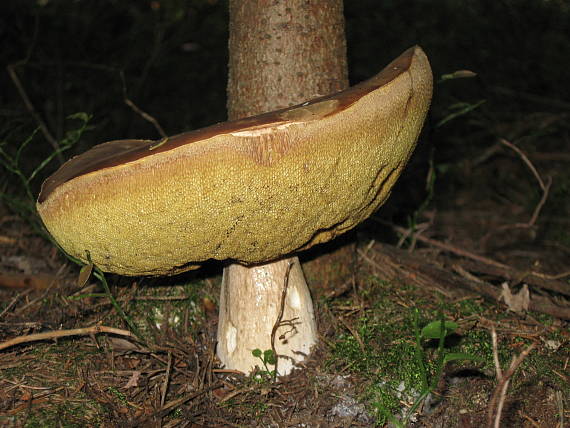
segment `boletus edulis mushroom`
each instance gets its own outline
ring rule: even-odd
[[[70,160],[44,182],[36,207],[47,229],[66,252],[87,263],[87,253],[100,270],[125,275],[170,275],[196,268],[209,258],[248,266],[270,262],[327,241],[353,228],[383,204],[413,151],[431,100],[432,76],[428,60],[420,47],[412,47],[372,78],[344,91],[288,108],[252,117],[223,123],[156,141],[142,140],[121,140],[101,144]],[[251,356],[252,350],[265,345],[280,311],[284,322],[274,346],[279,358],[279,374],[285,374],[308,354],[317,339],[312,303],[308,289],[295,286],[302,273],[300,266],[291,266],[289,272],[279,272],[279,289],[266,296],[265,284],[276,279],[260,278],[254,286],[242,287],[237,283],[222,290],[217,354],[227,367],[247,372],[260,362]]]

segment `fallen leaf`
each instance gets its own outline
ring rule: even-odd
[[[516,312],[520,312],[528,310],[530,301],[530,295],[527,284],[524,284],[520,291],[517,293],[513,294],[510,289],[507,282],[502,283],[502,291],[499,300],[503,299],[509,310]]]
[[[11,288],[23,288],[25,289],[30,288],[38,290],[43,290],[47,289],[57,281],[57,276],[48,274],[30,274],[32,275],[16,273],[0,273],[0,287]]]
[[[33,397],[30,391],[26,390],[25,390],[21,393],[20,400],[23,401],[28,401],[32,400]]]
[[[204,309],[207,313],[217,312],[217,309],[215,304],[210,298],[206,297],[205,296],[202,300],[202,302]]]
[[[129,351],[138,350],[139,348],[136,344],[128,340],[116,337],[109,337],[108,340],[109,343],[112,347],[114,352],[125,352]]]
[[[139,371],[133,371],[133,372],[127,383],[124,388],[127,389],[127,388],[136,387],[138,386],[138,382],[141,372]]]

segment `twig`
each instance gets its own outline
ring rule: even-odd
[[[37,123],[43,135],[56,152],[59,150],[59,145],[49,130],[46,124],[37,111],[32,103],[15,70],[15,67],[21,64],[9,64],[6,68],[11,79],[27,109],[30,114]],[[57,156],[60,163],[63,163],[63,156],[59,153],[55,156]]]
[[[46,288],[44,290],[42,294],[36,298],[32,300],[23,306],[16,309],[14,311],[15,314],[20,314],[22,313],[29,307],[44,299],[52,288],[58,282],[54,279],[51,284]],[[65,265],[62,265],[58,270],[54,278],[59,278],[62,272],[65,268]]]
[[[534,210],[530,220],[526,224],[526,226],[521,227],[531,227],[535,224],[544,205],[548,197],[550,188],[552,183],[552,178],[547,176],[547,182],[542,190],[544,191],[541,198]]]
[[[543,207],[548,197],[550,188],[552,183],[552,178],[548,176],[546,182],[543,180],[535,167],[529,159],[517,146],[503,138],[499,138],[499,142],[512,150],[520,157],[530,170],[537,181],[542,191],[542,195],[540,200],[535,207],[530,219],[525,223],[514,223],[501,226],[486,234],[481,240],[483,246],[493,233],[510,229],[517,228],[527,229],[533,227],[536,223]]]
[[[172,361],[173,357],[171,352],[168,352],[168,362],[165,374],[165,377],[162,389],[161,400],[161,407],[164,407],[166,396],[168,389],[171,371],[172,365]]]
[[[500,420],[509,383],[512,376],[516,370],[536,345],[533,343],[522,352],[518,357],[513,359],[509,368],[503,377],[501,381],[502,385],[500,391],[500,396],[495,417],[495,421],[494,428],[500,428]]]
[[[507,269],[470,261],[471,260],[465,260],[461,262],[463,267],[471,272],[476,272],[480,274],[490,275],[507,279],[515,283],[526,283],[530,286],[536,287],[556,292],[565,296],[570,296],[570,290],[565,282],[557,279],[565,277],[558,275],[552,275],[552,279],[547,275],[531,271],[521,271],[511,267]]]
[[[276,351],[275,342],[276,334],[279,327],[281,326],[284,313],[284,309],[288,286],[289,284],[289,278],[292,267],[294,263],[290,262],[287,267],[285,272],[284,279],[284,283],[281,296],[280,307],[278,315],[276,320],[273,326],[271,334],[271,348],[273,352],[275,359],[275,375],[279,374],[278,373],[278,366],[279,356]]]
[[[502,376],[502,371],[498,355],[498,351],[497,336],[496,331],[494,325],[491,330],[492,343],[493,351],[493,357],[496,373],[496,377],[498,380],[502,379],[503,375]]]
[[[562,391],[556,391],[555,395],[558,408],[559,420],[559,427],[564,428],[565,424],[565,417],[564,400],[563,396]]]
[[[518,357],[513,357],[510,365],[507,371],[502,374],[498,357],[498,348],[495,329],[493,327],[491,331],[493,350],[493,355],[498,383],[496,386],[489,404],[487,416],[487,428],[499,428],[502,411],[507,391],[511,378],[516,370],[537,344],[533,343],[520,353]]]
[[[28,400],[24,403],[2,414],[2,416],[8,416],[15,415],[24,410],[29,410],[31,406],[38,406],[38,405],[48,401],[48,397],[53,395],[60,391],[64,390],[66,388],[62,386],[38,395],[37,396],[33,396]],[[21,384],[20,388],[29,388],[29,387],[22,385]]]
[[[4,315],[8,312],[17,301],[28,294],[33,290],[29,289],[17,294],[16,295],[8,304],[3,310],[0,314],[0,319],[2,319]]]
[[[500,275],[509,278],[525,279],[529,284],[566,295],[570,295],[566,286],[564,283],[556,283],[552,282],[570,275],[570,272],[564,272],[560,274],[553,275],[549,275],[532,271],[523,273],[509,266],[492,259],[467,251],[452,244],[443,242],[421,235],[416,235],[417,240],[429,245],[443,250],[481,263],[490,267],[485,270],[494,275]],[[398,233],[406,233],[407,229],[379,219],[373,218],[375,221],[388,226]],[[532,277],[540,278],[547,281],[538,281]]]
[[[7,71],[23,102],[30,114],[37,123],[43,135],[57,153],[56,155],[61,165],[63,162],[63,157],[59,150],[60,148],[58,143],[49,130],[45,122],[36,110],[27,93],[19,77],[16,72],[16,68],[27,63],[29,60],[37,37],[39,26],[39,20],[36,18],[33,37],[32,36],[33,42],[29,48],[25,58],[15,63],[10,64],[6,66]]]
[[[123,71],[121,71],[120,75],[123,87],[124,101],[132,110],[138,114],[144,119],[151,123],[156,129],[162,138],[168,138],[164,130],[155,118],[141,109],[130,100],[127,95],[126,84]]]
[[[429,238],[422,235],[418,235],[416,239],[430,245],[453,253],[471,259],[503,269],[508,268],[508,266],[494,260],[476,254],[460,248],[448,243],[446,243]],[[397,233],[406,233],[407,230],[405,228],[389,223],[386,224],[390,225]],[[380,221],[381,223],[385,222]]]
[[[540,187],[544,192],[546,190],[546,186],[543,181],[536,169],[532,163],[528,158],[517,146],[503,138],[500,138],[499,141],[502,144],[510,148],[518,154],[524,162],[529,168],[539,183]]]
[[[15,244],[18,242],[16,239],[8,236],[0,235],[0,244],[14,245]],[[0,223],[1,225],[1,221]]]
[[[220,404],[226,402],[230,400],[236,396],[241,394],[253,391],[256,389],[256,386],[251,386],[241,389],[235,389],[234,391],[230,392],[219,401]]]
[[[163,139],[164,138],[168,138],[164,130],[155,118],[141,109],[133,103],[130,99],[125,97],[124,101],[129,107],[143,118],[153,124]]]
[[[535,421],[527,415],[520,410],[518,412],[519,416],[520,416],[528,421],[533,427],[537,428],[541,428],[541,426]]]
[[[245,373],[241,371],[232,369],[212,369],[212,372],[215,373],[231,374],[240,375],[244,375]]]
[[[442,267],[415,253],[410,253],[392,246],[377,244],[376,260],[372,260],[363,253],[359,252],[360,256],[368,263],[384,278],[390,280],[404,280],[419,287],[435,288],[439,291],[443,290],[453,296],[464,295],[466,289],[470,293],[475,293],[493,301],[499,302],[500,291],[488,281],[479,280],[475,281],[454,274],[446,267]],[[570,307],[555,303],[549,298],[538,293],[532,293],[529,310],[548,314],[563,319],[570,319]],[[502,269],[500,275],[518,273],[514,269],[510,268],[503,273]],[[539,287],[547,289],[555,289],[551,284],[539,285]]]
[[[357,330],[356,330],[351,326],[348,323],[341,315],[338,319],[343,325],[351,334],[355,339],[359,345],[360,348],[363,354],[367,351],[366,350],[364,343]]]
[[[167,403],[143,421],[148,421],[155,417],[163,417],[167,415],[172,409],[177,407],[191,400],[212,390],[214,390],[223,386],[223,382],[218,382],[214,384],[202,389],[199,391],[188,394],[180,398]],[[148,426],[141,424],[139,425],[131,425],[134,426]]]
[[[19,344],[56,338],[80,335],[92,335],[100,333],[106,333],[129,337],[136,339],[136,336],[129,331],[111,327],[96,325],[90,327],[66,330],[60,330],[41,333],[22,336],[14,338],[4,342],[0,343],[0,350],[6,349]]]
[[[546,274],[538,272],[533,272],[533,276],[534,275],[541,278],[551,280],[556,280],[564,278],[570,276],[570,271],[566,271],[558,274]]]

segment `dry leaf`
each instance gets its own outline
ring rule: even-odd
[[[114,352],[126,352],[136,350],[140,349],[139,348],[136,344],[128,340],[116,337],[109,337],[108,339],[109,343],[112,347]]]
[[[28,390],[27,389],[22,391],[20,398],[21,401],[29,401],[33,399],[33,397],[32,393]]]
[[[202,302],[204,309],[207,313],[216,312],[217,314],[217,309],[215,304],[210,298],[206,297],[205,296],[202,300]]]
[[[77,287],[79,288],[83,288],[89,279],[93,270],[94,266],[92,262],[88,264],[83,266],[80,270],[77,281]]]
[[[0,287],[11,288],[22,288],[26,289],[29,288],[39,290],[44,290],[50,288],[57,280],[57,276],[48,274],[35,274],[31,275],[18,273],[0,273]]]
[[[507,282],[502,283],[502,291],[499,300],[503,299],[508,307],[508,309],[514,312],[520,312],[528,310],[530,301],[530,295],[527,284],[524,284],[520,291],[518,293],[512,294]]]
[[[138,386],[138,382],[141,372],[139,371],[133,371],[133,372],[127,383],[124,388],[127,389],[127,388],[136,387]]]

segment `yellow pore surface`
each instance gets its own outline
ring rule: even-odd
[[[195,268],[208,259],[233,260],[247,264],[269,261],[328,240],[356,226],[384,202],[413,150],[431,100],[432,80],[428,62],[421,50],[417,47],[410,68],[391,81],[364,96],[345,109],[322,116],[287,114],[287,119],[280,122],[218,135],[121,165],[102,169],[74,178],[59,186],[37,208],[47,228],[67,253],[84,261],[88,250],[93,262],[103,270],[125,275],[165,275]]]

